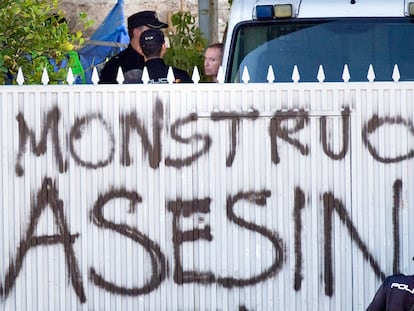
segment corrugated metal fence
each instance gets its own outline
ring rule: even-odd
[[[413,273],[414,238],[411,231],[414,209],[413,178],[414,134],[413,119],[414,83],[367,82],[363,83],[323,83],[152,85],[8,86],[0,87],[0,141],[2,147],[0,169],[0,308],[6,310],[363,310],[369,303],[384,276],[398,272]]]

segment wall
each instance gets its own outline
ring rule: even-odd
[[[89,18],[95,21],[95,25],[85,32],[86,37],[90,36],[94,31],[98,27],[117,1],[113,0],[60,0],[60,6],[64,11],[70,22],[70,27],[76,27],[77,23],[77,17],[80,12],[86,12]],[[191,11],[196,17],[198,14],[198,0],[193,0],[171,1],[165,0],[145,1],[131,0],[124,0],[124,10],[126,18],[135,13],[142,10],[156,10],[160,19],[164,21],[168,21],[169,15],[178,11]],[[219,8],[218,13],[219,39],[222,39],[229,12],[229,5],[227,0],[218,0],[218,6]]]
[[[157,85],[4,86],[0,88],[0,143],[2,147],[0,167],[0,288],[2,309],[75,310],[364,310],[386,274],[400,272],[411,273],[414,242],[410,230],[414,212],[413,175],[413,83],[374,82],[370,83],[318,83]]]

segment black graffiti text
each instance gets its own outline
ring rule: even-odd
[[[127,167],[133,165],[133,156],[130,150],[130,144],[133,139],[138,139],[141,143],[143,154],[147,155],[149,167],[156,170],[164,157],[166,166],[177,168],[190,166],[209,152],[213,144],[212,136],[208,133],[192,132],[185,137],[180,131],[200,119],[196,113],[191,113],[187,116],[173,121],[167,132],[165,128],[163,103],[157,98],[153,108],[152,125],[145,124],[146,118],[142,118],[135,112],[124,113],[119,116],[120,124],[120,139],[119,148],[121,165]],[[115,158],[116,144],[115,135],[111,125],[100,113],[92,113],[77,117],[69,131],[66,149],[77,165],[89,169],[98,169],[112,164]],[[62,141],[61,124],[61,113],[58,107],[54,106],[45,114],[39,141],[36,143],[36,131],[30,128],[23,113],[18,113],[17,117],[19,137],[19,147],[16,158],[15,171],[17,176],[24,176],[23,156],[27,151],[28,143],[31,151],[38,158],[47,152],[48,140],[52,144],[56,163],[60,173],[65,173],[69,168],[67,155],[63,152],[63,148],[66,144]],[[281,142],[286,146],[291,146],[303,156],[310,156],[312,151],[309,142],[297,135],[308,130],[310,118],[308,111],[277,111],[269,118],[268,136],[271,146],[270,157],[273,164],[277,165],[282,161],[280,154]],[[375,137],[375,133],[385,126],[399,126],[405,128],[409,136],[414,137],[414,128],[412,120],[400,116],[382,118],[374,114],[363,126],[361,135],[363,143],[372,157],[377,161],[384,163],[394,163],[404,161],[414,157],[414,150],[409,150],[404,154],[389,155],[370,137]],[[260,116],[256,110],[248,113],[232,112],[212,112],[210,118],[211,122],[228,122],[230,127],[229,134],[229,150],[226,156],[226,166],[231,167],[237,155],[237,146],[242,134],[239,129],[241,121],[255,122]],[[342,160],[349,152],[350,139],[351,135],[349,108],[345,108],[340,117],[342,126],[341,135],[342,139],[340,151],[331,150],[330,144],[329,127],[326,116],[320,117],[320,141],[324,154],[332,160]],[[99,160],[88,160],[82,150],[77,149],[75,143],[83,139],[85,128],[93,122],[96,126],[95,130],[101,131],[105,134],[108,147],[105,155]],[[191,150],[191,154],[176,158],[169,155],[163,155],[163,137],[166,133],[170,133],[171,139],[179,144],[197,146]]]
[[[277,231],[244,219],[236,214],[234,210],[237,204],[244,201],[250,204],[252,208],[285,208],[287,207],[268,206],[268,200],[271,196],[271,191],[266,190],[258,191],[242,191],[232,195],[228,195],[224,209],[228,221],[241,229],[259,234],[271,243],[273,250],[272,262],[259,273],[243,279],[232,276],[222,276],[210,271],[187,270],[183,267],[180,249],[184,243],[192,243],[200,240],[209,241],[221,238],[212,234],[211,225],[207,223],[203,228],[181,229],[180,220],[196,214],[203,215],[210,213],[211,198],[203,198],[186,201],[179,199],[167,201],[166,207],[172,216],[172,237],[174,258],[173,279],[178,286],[187,283],[209,284],[216,283],[225,288],[252,286],[278,276],[289,254],[283,238]],[[79,233],[71,233],[65,214],[64,202],[59,197],[58,188],[51,178],[45,178],[31,205],[30,219],[25,235],[18,245],[15,257],[10,263],[6,271],[4,283],[0,287],[0,294],[7,299],[19,275],[27,253],[37,247],[63,246],[68,278],[78,298],[83,304],[86,300],[84,286],[73,245],[80,236]],[[151,277],[143,285],[130,288],[105,280],[105,273],[93,267],[89,267],[89,280],[100,288],[114,294],[133,296],[145,295],[157,289],[168,276],[168,261],[159,244],[137,228],[124,224],[115,223],[105,218],[103,212],[108,203],[116,199],[128,200],[131,214],[143,203],[139,193],[121,188],[109,190],[98,197],[90,212],[90,221],[101,230],[109,230],[139,244],[149,256]],[[324,262],[323,281],[325,285],[325,295],[330,296],[334,294],[334,277],[332,249],[333,245],[333,218],[337,216],[347,231],[350,238],[378,278],[385,279],[385,274],[361,237],[344,204],[331,192],[326,192],[322,194],[321,207],[323,211],[323,254]],[[292,218],[295,232],[294,237],[295,262],[293,280],[295,291],[300,291],[304,277],[303,270],[304,259],[302,251],[302,234],[304,225],[302,213],[307,208],[304,191],[299,186],[294,189],[294,202]],[[394,235],[394,272],[399,272],[399,227],[398,216],[400,208],[400,198],[403,185],[401,180],[395,180],[393,188],[393,214],[392,223]],[[35,236],[36,228],[41,215],[47,207],[51,208],[58,233],[51,235]]]

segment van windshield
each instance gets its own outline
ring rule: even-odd
[[[414,25],[410,19],[406,18],[343,18],[324,20],[293,20],[262,22],[248,22],[239,24],[233,37],[229,56],[228,69],[226,78],[227,82],[240,82],[244,66],[248,67],[250,82],[267,82],[268,65],[272,65],[276,82],[291,82],[294,65],[298,67],[301,82],[316,82],[319,65],[323,65],[326,82],[342,81],[344,65],[348,65],[350,76],[350,81],[367,81],[367,75],[369,64],[373,65],[376,81],[392,81],[394,65],[398,64],[401,80],[414,80]]]

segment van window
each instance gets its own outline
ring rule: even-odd
[[[316,82],[319,65],[323,65],[325,74],[325,81],[342,81],[342,76],[344,65],[348,65],[351,81],[367,81],[367,74],[370,63],[374,66],[376,81],[391,81],[394,65],[398,63],[401,80],[414,80],[414,25],[408,18],[341,18],[343,19],[313,20],[291,20],[264,22],[247,22],[239,24],[235,30],[229,55],[229,69],[226,77],[228,82],[240,82],[244,66],[248,68],[250,76],[250,82],[267,82],[267,74],[269,65],[273,66],[276,82],[291,82],[294,65],[298,66],[301,82]]]

